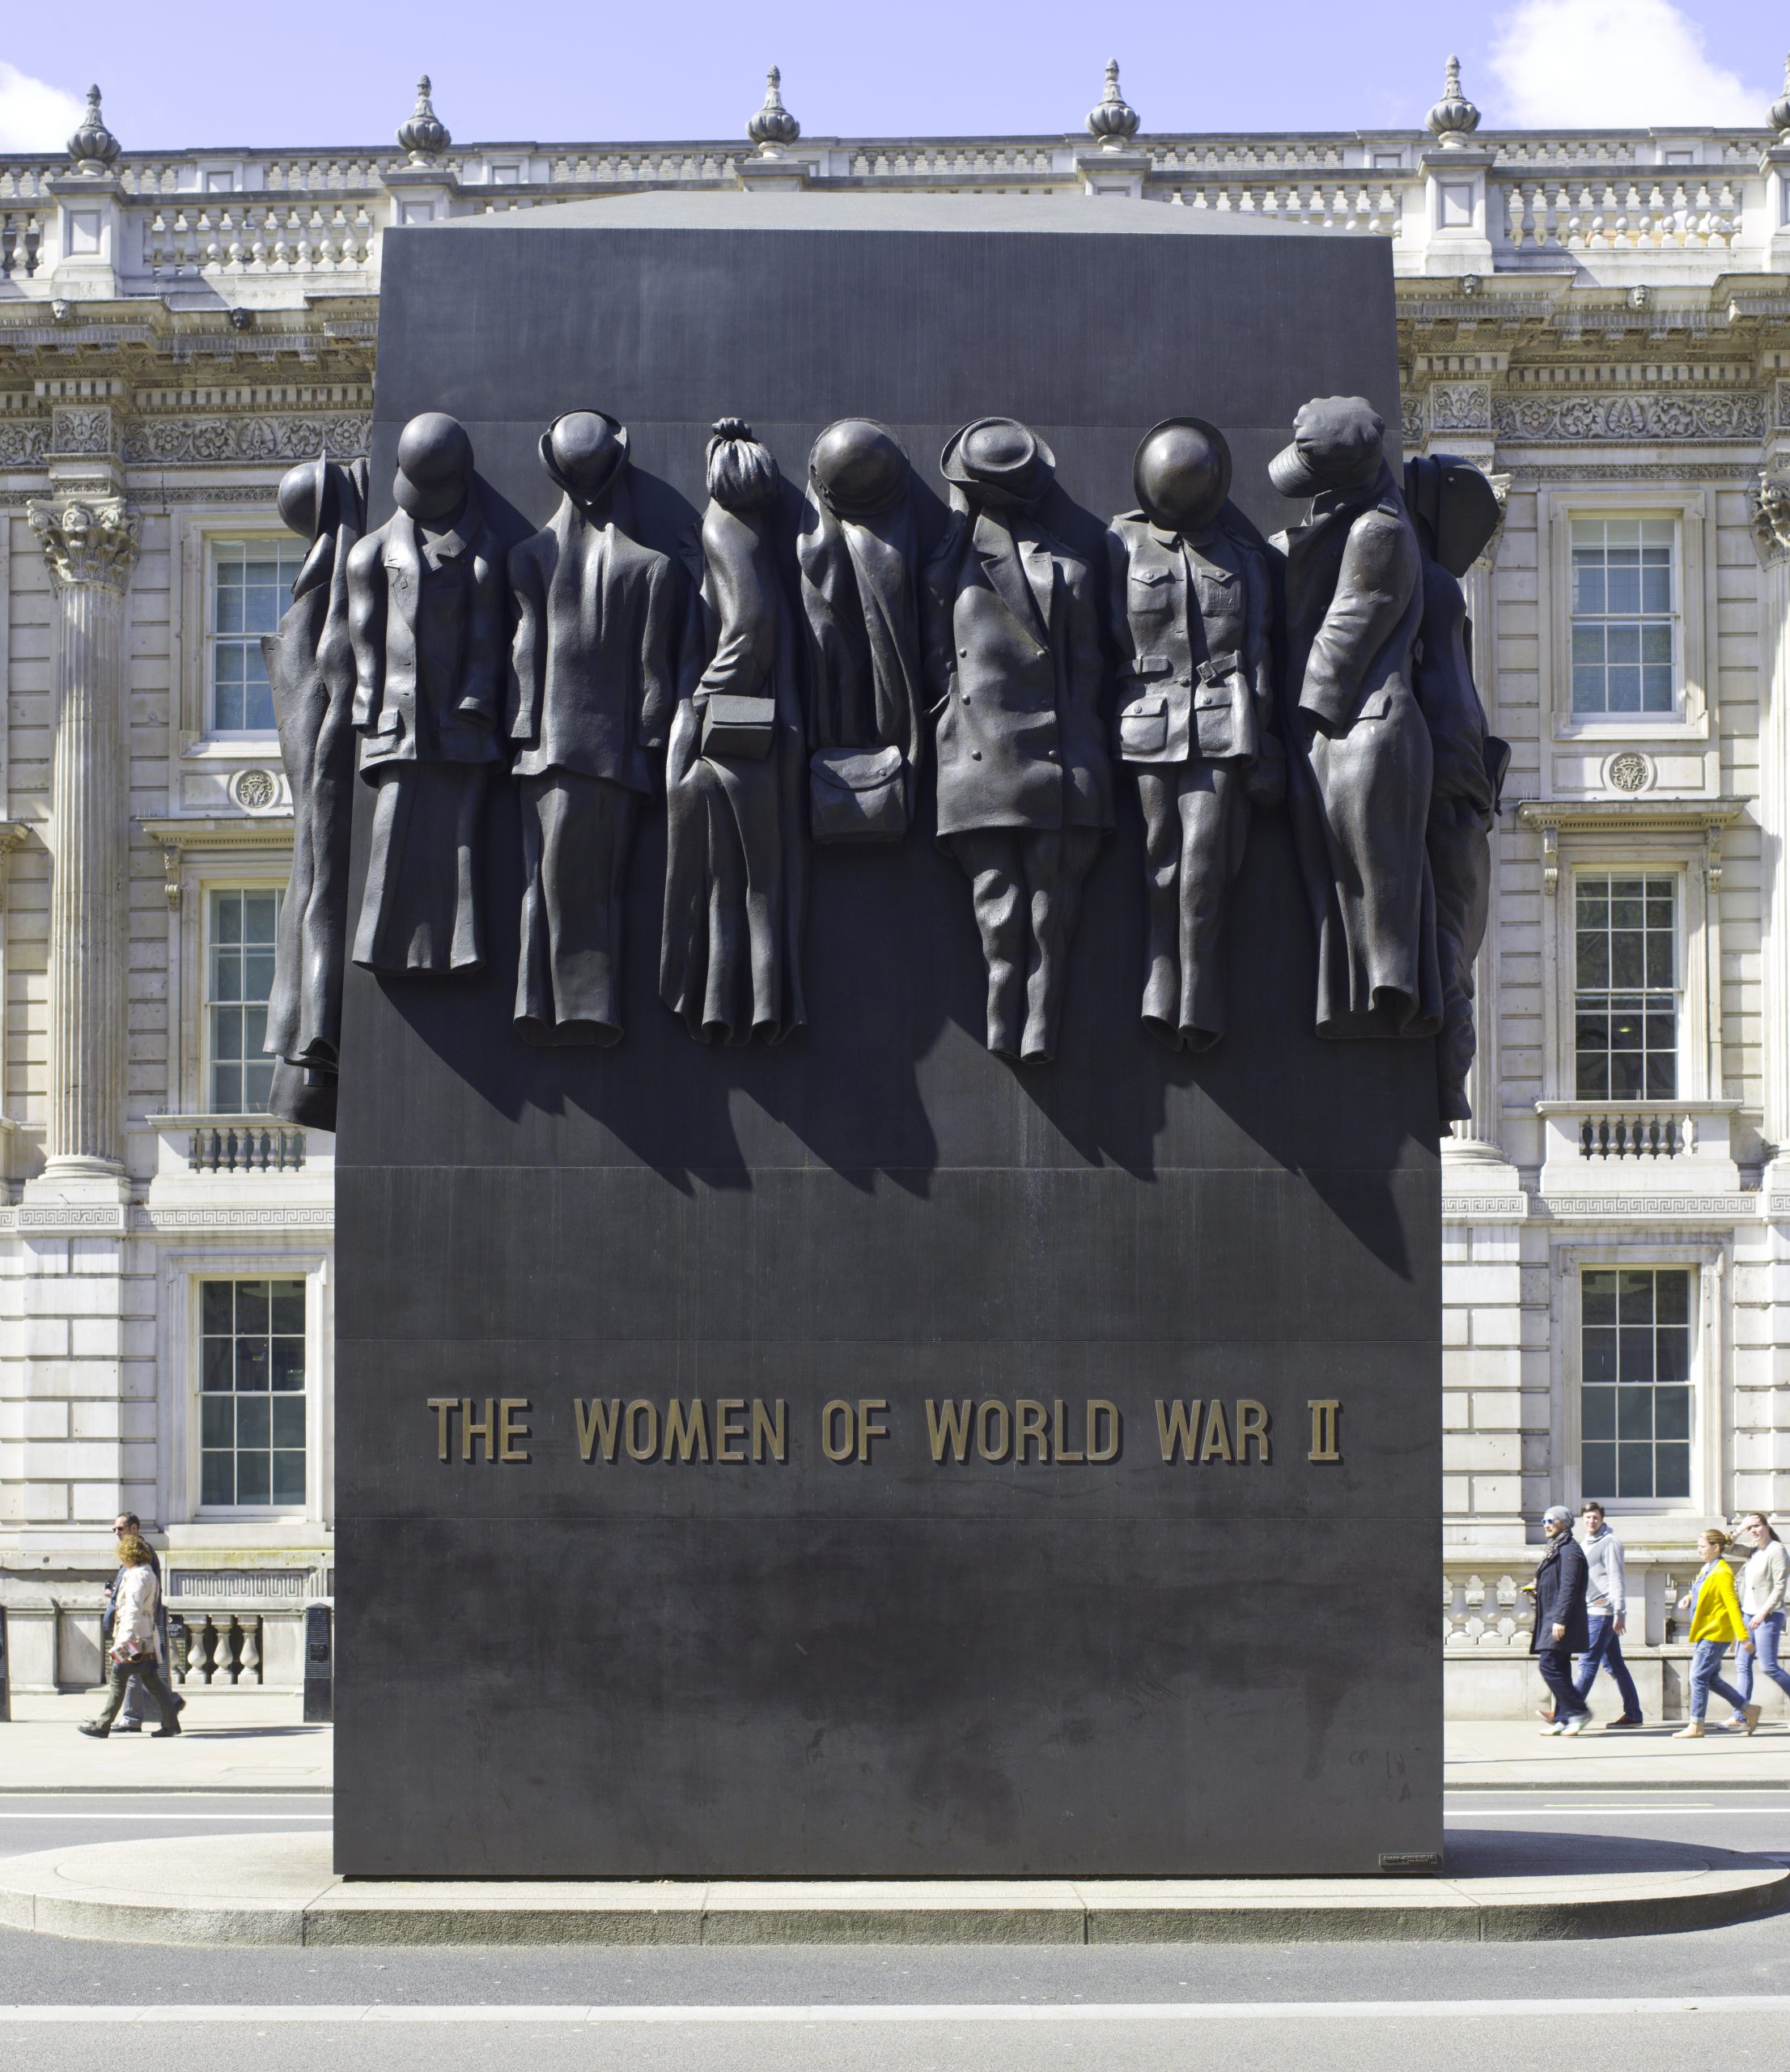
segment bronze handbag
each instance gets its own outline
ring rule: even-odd
[[[817,843],[882,842],[900,840],[909,825],[905,758],[900,747],[889,745],[877,749],[821,748],[811,756],[811,827]]]
[[[719,692],[710,694],[704,705],[701,751],[705,756],[736,760],[763,760],[770,751],[774,732],[775,704],[774,698]]]

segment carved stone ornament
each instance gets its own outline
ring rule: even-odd
[[[1770,563],[1790,555],[1790,482],[1772,477],[1767,471],[1761,471],[1754,495],[1753,530],[1762,558]]]
[[[1426,125],[1444,149],[1463,149],[1480,121],[1480,111],[1466,99],[1461,88],[1460,60],[1452,54],[1447,60],[1443,96],[1427,114]]]
[[[1780,144],[1790,141],[1790,55],[1786,56],[1783,91],[1767,112],[1767,121]]]
[[[87,90],[86,108],[83,121],[68,142],[68,152],[78,171],[87,175],[108,172],[121,155],[121,146],[104,122],[101,109],[101,91],[95,83]]]
[[[1763,397],[1752,393],[1724,394],[1669,393],[1558,398],[1499,395],[1493,402],[1493,426],[1499,437],[1525,442],[1628,440],[1692,442],[1759,438],[1766,433],[1767,413]]]
[[[95,583],[121,592],[126,588],[138,544],[138,521],[120,498],[72,502],[62,506],[35,503],[28,507],[28,520],[40,541],[54,581],[61,587]]]
[[[774,65],[767,70],[765,102],[746,124],[745,134],[757,146],[761,155],[772,158],[799,140],[801,133],[800,121],[785,108],[782,99],[780,69]]]
[[[236,803],[245,811],[255,812],[265,811],[276,803],[278,793],[278,782],[272,771],[257,767],[244,771],[235,778],[232,788]]]
[[[426,74],[418,79],[415,109],[397,131],[397,142],[408,154],[412,164],[418,167],[433,164],[447,151],[452,142],[451,132],[438,117],[432,105],[431,79]]]
[[[1606,765],[1605,775],[1609,787],[1622,793],[1633,795],[1647,789],[1653,781],[1654,768],[1648,757],[1636,750],[1624,750],[1613,756]]]
[[[1104,149],[1118,151],[1131,144],[1140,126],[1140,116],[1124,100],[1120,90],[1118,60],[1110,59],[1106,65],[1105,91],[1101,102],[1091,111],[1085,120],[1088,130]]]

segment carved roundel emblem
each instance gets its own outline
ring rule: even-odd
[[[1638,751],[1631,750],[1620,753],[1611,758],[1606,767],[1606,780],[1612,788],[1627,794],[1637,793],[1648,788],[1652,780],[1653,771],[1650,759]]]
[[[244,809],[252,812],[266,809],[277,800],[278,788],[277,780],[271,771],[260,768],[251,768],[240,772],[235,779],[233,788],[237,802]]]

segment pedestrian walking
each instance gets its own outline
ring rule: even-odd
[[[1690,1722],[1673,1737],[1679,1739],[1704,1738],[1707,1705],[1712,1691],[1733,1706],[1745,1733],[1752,1734],[1761,1710],[1720,1677],[1720,1668],[1727,1646],[1747,1637],[1731,1569],[1724,1557],[1728,1536],[1712,1527],[1700,1535],[1699,1552],[1703,1565],[1690,1590],[1679,1599],[1680,1608],[1692,1611],[1690,1637],[1694,1647]]]
[[[1737,1646],[1735,1684],[1745,1701],[1752,1700],[1755,1667],[1790,1695],[1790,1673],[1779,1665],[1779,1654],[1784,1627],[1787,1591],[1790,1591],[1790,1554],[1763,1513],[1754,1512],[1744,1515],[1740,1537],[1754,1548],[1744,1566],[1740,1585],[1741,1610],[1748,1634]]]
[[[1541,1730],[1544,1735],[1576,1735],[1591,1716],[1573,1681],[1572,1657],[1585,1652],[1590,1644],[1587,1607],[1588,1565],[1585,1554],[1572,1535],[1572,1514],[1563,1505],[1548,1508],[1542,1521],[1548,1546],[1538,1567],[1533,1584],[1535,1611],[1531,1648],[1553,1700],[1552,1716]]]
[[[78,1726],[82,1734],[107,1739],[123,1705],[128,1684],[138,1676],[158,1707],[162,1723],[155,1731],[157,1739],[179,1734],[178,1705],[162,1677],[156,1616],[161,1592],[151,1552],[140,1537],[133,1533],[124,1537],[120,1545],[121,1577],[113,1593],[112,1635],[108,1651],[108,1696],[97,1719]]]
[[[112,1730],[134,1734],[142,1731],[147,1713],[147,1700],[140,1675],[132,1674],[122,1711]],[[114,1607],[117,1590],[126,1572],[121,1565],[106,1589],[101,1620],[101,1656],[109,1656],[114,1621]],[[149,1548],[149,1559],[158,1586],[157,1628],[160,1661],[165,1667],[169,1658],[167,1611],[161,1599],[161,1569],[153,1547]],[[141,1519],[134,1512],[122,1512],[115,1518],[113,1535],[121,1545],[127,1537],[142,1538]],[[185,1710],[186,1700],[178,1693],[175,1693],[176,1710]]]
[[[1638,1692],[1622,1655],[1621,1637],[1626,1628],[1626,1582],[1623,1545],[1606,1522],[1601,1503],[1590,1499],[1580,1507],[1585,1532],[1581,1543],[1588,1569],[1587,1600],[1589,1641],[1580,1662],[1575,1689],[1581,1701],[1588,1699],[1600,1669],[1607,1670],[1616,1684],[1622,1702],[1622,1714],[1605,1723],[1609,1728],[1627,1728],[1641,1726],[1643,1717]]]

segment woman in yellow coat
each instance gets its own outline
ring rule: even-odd
[[[1714,1691],[1744,1717],[1744,1732],[1751,1735],[1760,1717],[1760,1706],[1748,1702],[1720,1675],[1720,1666],[1727,1647],[1746,1637],[1747,1629],[1740,1607],[1731,1571],[1724,1556],[1728,1535],[1712,1527],[1699,1537],[1699,1552],[1703,1565],[1690,1592],[1680,1600],[1680,1607],[1692,1610],[1690,1637],[1694,1647],[1690,1722],[1674,1738],[1703,1738],[1705,1714],[1710,1692]]]

